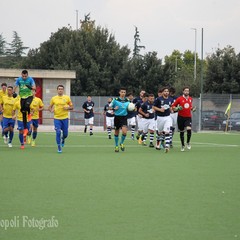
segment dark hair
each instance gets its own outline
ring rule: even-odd
[[[162,92],[167,89],[168,90],[170,89],[167,87],[163,87],[162,90]]]
[[[154,97],[154,94],[150,93],[152,94],[147,95],[150,97]]]
[[[131,92],[130,92],[126,95],[128,96],[132,95],[133,97],[133,93]]]
[[[58,85],[57,87],[57,91],[59,87],[62,87],[64,90],[64,86],[62,85]]]
[[[22,72],[22,74],[28,74],[28,72],[25,68]]]
[[[175,94],[176,90],[174,87],[171,87],[170,86],[169,91],[171,94]]]
[[[189,89],[189,90],[191,89],[187,86],[186,86],[184,87],[183,87],[182,91],[186,90],[184,89]]]
[[[162,93],[163,91],[161,87],[158,91],[158,93]]]
[[[9,86],[7,87],[13,90],[13,87],[11,86]]]
[[[119,91],[124,90],[126,91],[126,88],[124,87],[120,87]]]
[[[91,95],[87,95],[87,99],[89,97],[93,98],[92,97]]]
[[[7,87],[7,84],[6,83],[2,83],[1,85],[2,87],[5,86]]]
[[[144,98],[149,96],[149,94],[145,92],[143,95],[143,99]]]

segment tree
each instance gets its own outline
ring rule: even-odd
[[[135,26],[134,42],[133,57],[137,57],[141,56],[140,53],[141,49],[145,49],[145,46],[139,45],[140,41],[141,43],[139,32],[137,27]]]
[[[178,50],[174,50],[170,56],[166,56],[165,59],[165,64],[163,68],[163,76],[164,80],[163,83],[168,86],[172,86],[176,88],[177,93],[181,94],[183,86],[189,86],[191,90],[191,95],[194,96],[199,96],[200,90],[200,60],[197,55],[197,78],[195,82],[194,79],[194,53],[188,50],[181,54]]]
[[[204,87],[204,92],[221,93],[239,93],[240,89],[240,56],[236,54],[234,48],[230,46],[228,46],[222,49],[217,48],[216,52],[207,57],[207,62],[206,81]]]
[[[78,30],[73,30],[65,27],[52,34],[49,40],[41,44],[40,48],[36,50],[30,50],[26,59],[23,63],[24,67],[40,68],[45,69],[55,69],[76,70],[76,79],[72,84],[71,89],[73,95],[112,95],[117,84],[118,73],[120,72],[128,58],[130,51],[126,46],[122,47],[116,42],[115,38],[107,29],[93,26],[91,30],[86,26],[86,21],[82,21],[85,27],[82,27]]]
[[[0,56],[4,56],[5,55],[6,47],[6,42],[2,34],[0,34]]]
[[[11,43],[9,44],[10,48],[8,48],[6,54],[7,52],[7,55],[19,58],[20,57],[25,54],[25,50],[29,48],[24,46],[22,41],[20,37],[16,31],[13,31],[13,39]]]

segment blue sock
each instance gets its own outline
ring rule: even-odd
[[[14,135],[14,134],[13,130],[12,133],[10,130],[9,137],[9,143],[11,143]]]
[[[19,138],[21,145],[24,145],[24,142],[23,133],[19,133]]]
[[[61,131],[56,131],[56,141],[59,146],[61,142]]]
[[[118,145],[119,138],[118,135],[114,135],[115,145],[115,146],[119,146]]]
[[[32,138],[35,140],[37,136],[37,132],[34,131],[32,134]]]
[[[121,143],[119,144],[123,144],[126,137],[126,135],[122,135],[121,138]]]

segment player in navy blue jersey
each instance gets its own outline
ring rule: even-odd
[[[94,102],[92,100],[91,96],[87,96],[87,101],[84,102],[82,106],[84,113],[85,124],[84,133],[88,132],[87,131],[87,126],[90,125],[90,136],[93,135],[93,131],[94,117]]]
[[[114,129],[114,110],[110,107],[110,103],[111,103],[113,99],[110,97],[109,99],[108,97],[108,102],[104,107],[104,114],[106,117],[106,124],[108,136],[109,139],[111,139],[111,131],[113,127]]]
[[[155,101],[154,103],[154,107],[153,107],[156,112],[157,116],[157,122],[158,138],[162,132],[163,133],[165,137],[165,151],[166,153],[169,152],[170,142],[170,128],[172,125],[172,120],[170,116],[170,114],[172,111],[171,106],[173,102],[173,100],[170,96],[169,98],[169,89],[166,87],[164,87],[162,93],[162,97],[158,97]],[[160,149],[160,140],[161,139],[157,138],[157,142],[156,149]]]
[[[142,121],[143,129],[143,133],[141,137],[142,143],[144,145],[146,145],[146,139],[149,131],[150,135],[150,142],[149,147],[154,147],[153,142],[154,138],[155,124],[155,116],[153,107],[154,101],[154,95],[152,94],[150,94],[146,96],[148,96],[148,100],[142,104],[139,110],[139,113],[143,116]]]
[[[135,104],[137,109],[136,120],[138,128],[138,131],[136,137],[138,141],[142,133],[142,126],[141,121],[142,115],[138,113],[138,111],[141,106],[141,103],[142,105],[144,99],[147,99],[143,96],[145,95],[145,90],[141,90],[139,96],[133,99],[133,103]]]
[[[170,145],[171,149],[173,147],[173,143],[172,142],[174,133],[177,126],[177,120],[178,112],[176,111],[177,112],[172,112],[170,115],[172,119],[172,126],[170,128]],[[178,96],[175,95],[176,91],[174,87],[170,87],[169,90],[169,95],[173,100],[174,103],[175,101],[176,100]]]
[[[130,125],[131,129],[131,139],[134,140],[135,131],[136,123],[136,118],[137,112],[135,111],[128,111],[127,118],[127,122],[128,128]],[[129,95],[127,96],[130,102],[133,102],[133,95],[131,92],[127,94]]]
[[[133,99],[133,102],[135,105],[138,101],[139,102],[141,103],[145,93],[145,90],[141,90],[139,96]]]
[[[127,133],[127,117],[128,111],[127,109],[130,102],[129,101],[127,97],[126,99],[126,88],[121,87],[119,93],[119,97],[113,99],[113,100],[110,105],[111,108],[114,109],[115,113],[114,121],[115,133],[114,137],[115,141],[115,152],[119,152],[119,145],[118,147],[119,139],[119,134],[121,128],[122,130],[122,134],[120,142],[120,148],[123,152],[125,149],[124,143]]]
[[[135,104],[137,111],[137,117],[136,115],[138,130],[136,138],[138,139],[138,143],[141,144],[142,144],[142,140],[141,135],[142,137],[143,128],[142,119],[143,117],[141,113],[139,113],[139,110],[142,104],[148,100],[147,93],[144,93],[144,94],[141,101],[139,101]]]

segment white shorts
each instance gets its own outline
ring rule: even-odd
[[[143,118],[142,121],[143,128],[143,132],[145,133],[149,132],[147,131],[150,130],[154,131],[155,129],[155,119],[153,118],[154,119],[149,119]]]
[[[168,116],[162,116],[164,117],[157,116],[157,129],[159,133],[164,131],[164,132],[168,133],[170,132],[170,128],[172,125],[172,119],[170,115]]]
[[[172,127],[176,128],[177,126],[177,119],[178,113],[177,112],[175,113],[171,113],[170,115],[172,119]]]
[[[136,119],[137,117],[138,131],[142,131],[143,130],[143,126],[142,122],[143,118],[138,116],[137,114]]]
[[[130,126],[135,126],[136,124],[136,117],[132,117],[132,118],[127,119],[127,125]]]
[[[114,128],[114,117],[107,117],[106,115],[106,126],[109,127]]]
[[[88,119],[85,118],[85,123],[86,127],[88,125],[93,125],[94,121],[94,117],[92,117]]]

